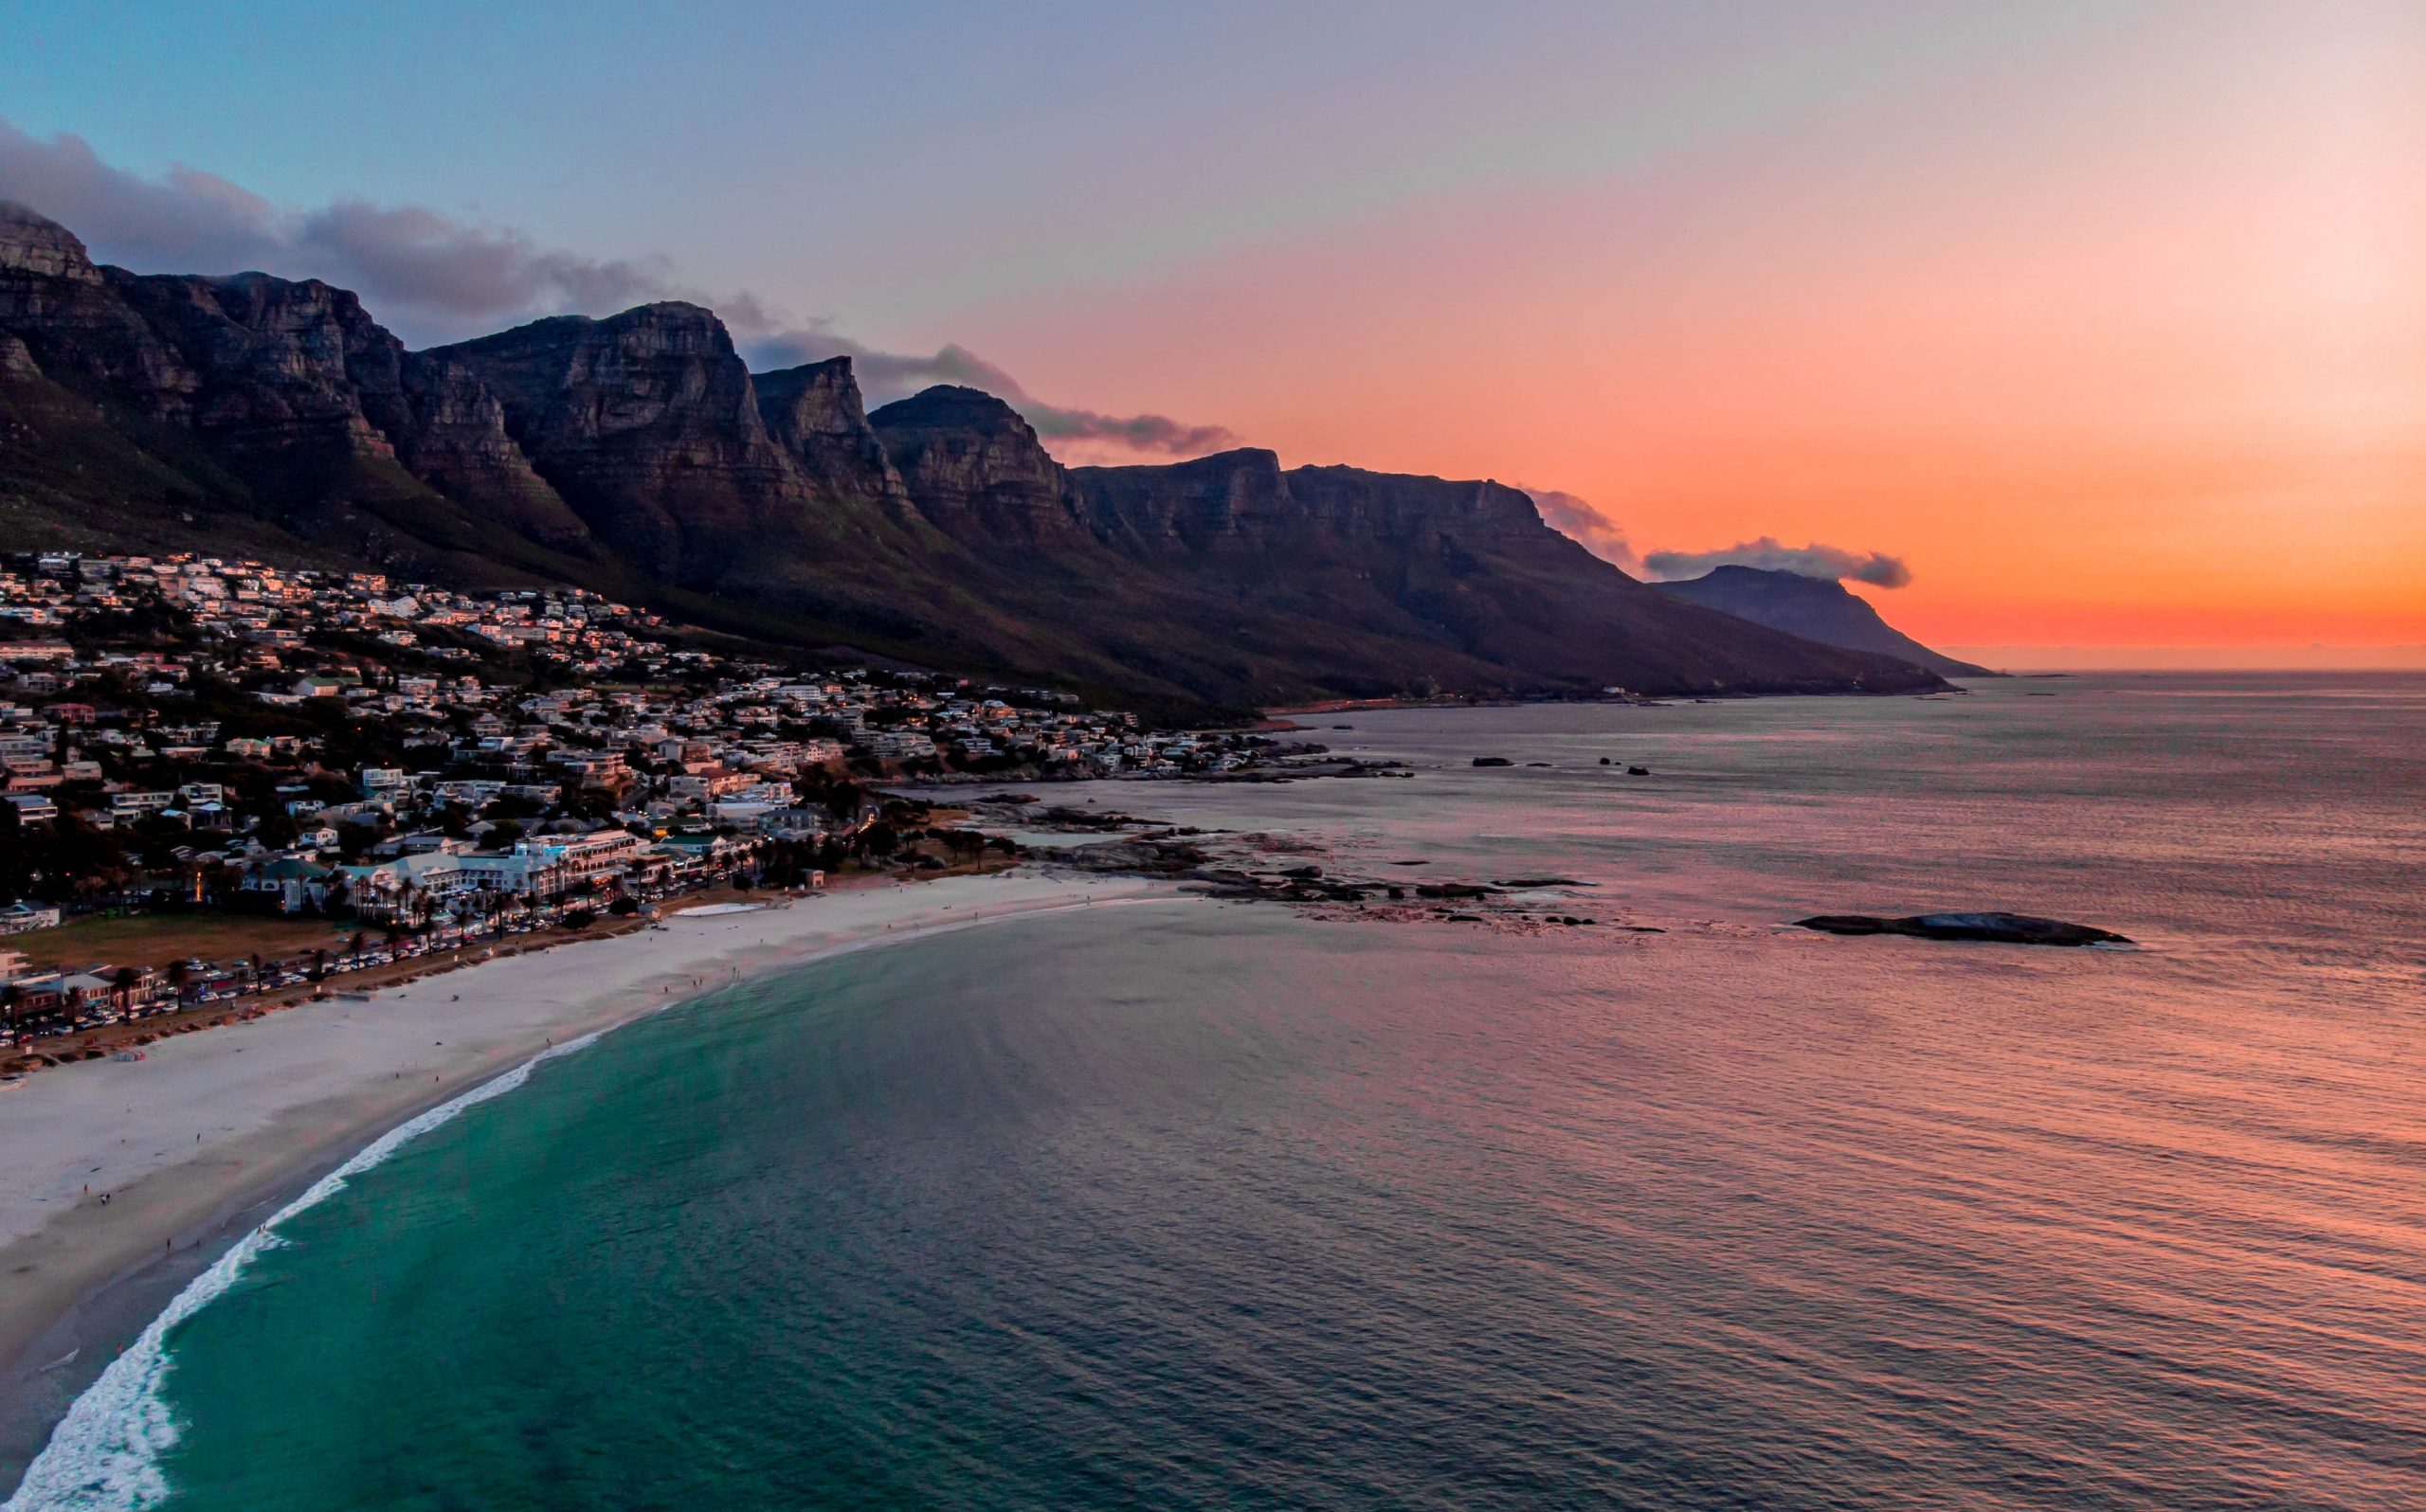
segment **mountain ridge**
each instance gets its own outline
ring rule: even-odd
[[[1934,675],[1897,659],[1825,647],[1679,602],[1619,573],[1544,524],[1525,495],[1498,484],[1280,463],[1257,448],[1151,467],[1064,468],[1012,406],[978,389],[941,387],[867,412],[846,358],[752,375],[713,311],[667,300],[603,317],[559,315],[423,351],[407,349],[343,289],[264,275],[139,275],[94,263],[72,233],[22,207],[0,203],[0,545],[280,550],[414,572],[464,585],[556,580],[630,597],[707,626],[776,643],[844,646],[957,670],[1063,679],[1094,692],[1212,711],[1323,697],[1436,693],[1571,696],[1616,685],[1649,693],[1912,692],[1940,685]]]
[[[1655,586],[1675,597],[1820,643],[1899,657],[1946,677],[1991,677],[2004,675],[1944,655],[1892,628],[1870,603],[1837,581],[1782,570],[1726,564],[1698,578],[1659,584]]]

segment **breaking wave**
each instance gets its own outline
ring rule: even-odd
[[[229,1249],[184,1288],[70,1408],[1,1512],[136,1512],[162,1503],[170,1492],[162,1462],[179,1436],[164,1390],[172,1364],[167,1338],[176,1326],[232,1287],[258,1255],[283,1243],[276,1232],[282,1223],[343,1190],[351,1179],[382,1163],[404,1145],[473,1107],[522,1086],[541,1062],[582,1049],[599,1037],[591,1033],[552,1047],[513,1069],[397,1126],[355,1154]]]

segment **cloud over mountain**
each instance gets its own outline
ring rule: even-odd
[[[81,138],[63,134],[38,140],[0,118],[0,192],[78,229],[99,258],[143,271],[263,271],[320,279],[351,289],[416,337],[452,337],[480,332],[502,320],[576,310],[603,311],[644,300],[667,289],[671,271],[661,262],[593,259],[538,245],[518,230],[467,225],[421,207],[386,207],[349,197],[314,210],[291,212],[225,178],[180,164],[155,181],[106,164]]]
[[[1043,439],[1100,442],[1134,450],[1191,457],[1237,444],[1237,437],[1224,426],[1184,423],[1158,414],[1118,415],[1052,405],[1034,397],[1008,372],[958,344],[948,344],[930,355],[881,351],[815,325],[787,329],[778,317],[753,309],[754,328],[736,322],[735,331],[754,367],[766,369],[847,355],[871,408],[937,384],[958,384],[982,389],[1012,404]]]
[[[1911,582],[1911,572],[1902,558],[1874,550],[1863,552],[1818,543],[1790,548],[1769,535],[1718,549],[1699,552],[1663,550],[1647,553],[1642,562],[1656,581],[1676,581],[1699,577],[1721,566],[1739,566],[1791,572],[1818,579],[1856,581],[1886,588],[1899,588]]]
[[[953,344],[927,356],[883,352],[800,319],[751,293],[715,298],[681,285],[666,259],[602,259],[541,245],[520,229],[470,224],[419,206],[386,207],[350,196],[310,210],[292,211],[218,175],[180,164],[154,180],[108,164],[82,139],[67,133],[37,139],[0,117],[0,197],[15,199],[79,231],[98,259],[147,272],[262,271],[291,278],[315,278],[354,291],[407,341],[428,345],[482,333],[503,324],[565,313],[606,314],[653,299],[680,298],[716,308],[757,369],[848,355],[873,405],[939,383],[962,383],[994,393],[1022,412],[1042,438],[1186,457],[1236,443],[1228,429],[1150,414],[1120,415],[1050,404],[1032,395],[1004,369]]]
[[[1638,578],[1645,573],[1645,564],[1631,545],[1622,528],[1587,501],[1570,493],[1516,485],[1532,499],[1545,523],[1578,542],[1596,555]]]

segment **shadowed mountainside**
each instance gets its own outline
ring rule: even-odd
[[[223,277],[138,275],[94,264],[73,234],[22,207],[0,203],[0,548],[196,550],[385,569],[468,585],[574,582],[760,641],[863,651],[962,671],[1051,678],[1174,711],[1412,693],[1908,692],[1940,685],[1907,658],[1817,645],[1639,585],[1546,526],[1524,494],[1502,486],[1318,466],[1283,470],[1272,452],[1243,449],[1167,466],[1063,469],[1008,404],[975,389],[942,386],[867,414],[846,358],[753,376],[711,311],[674,301],[598,319],[563,315],[432,351],[409,351],[343,289],[250,273]]]
[[[1892,628],[1868,601],[1843,586],[1842,583],[1786,571],[1725,565],[1699,578],[1657,585],[1658,589],[1683,600],[1820,643],[1891,657],[1927,668],[1944,677],[1983,677],[2002,675],[1944,655]]]

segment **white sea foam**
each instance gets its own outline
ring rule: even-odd
[[[371,1143],[238,1242],[191,1282],[73,1404],[1,1512],[136,1512],[163,1502],[170,1491],[161,1461],[179,1437],[164,1391],[173,1362],[167,1344],[170,1331],[234,1286],[256,1256],[282,1242],[276,1233],[281,1223],[341,1191],[351,1179],[383,1162],[405,1144],[480,1103],[522,1086],[538,1063],[586,1047],[599,1036],[595,1033],[569,1040],[396,1127]]]

